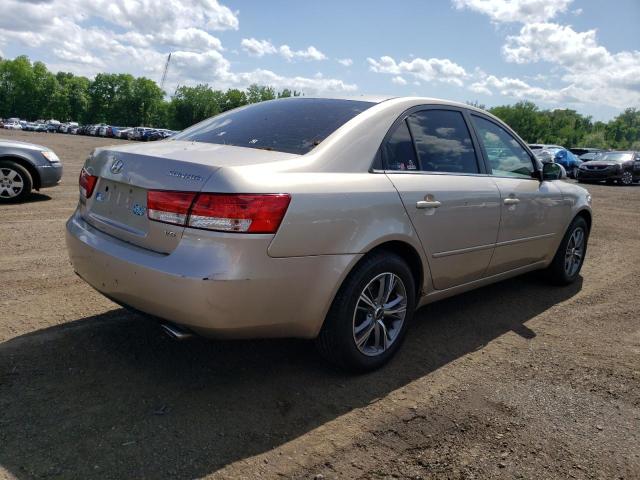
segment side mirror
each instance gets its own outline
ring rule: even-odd
[[[557,180],[561,179],[566,178],[566,172],[562,166],[556,163],[544,163],[542,171],[542,180]]]

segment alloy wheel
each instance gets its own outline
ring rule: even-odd
[[[405,286],[400,277],[393,273],[387,272],[378,275],[369,282],[362,291],[356,304],[353,316],[353,338],[359,351],[368,356],[377,356],[389,349],[397,339],[402,329],[407,312],[407,298]]]
[[[24,187],[24,180],[20,174],[20,173],[10,168],[0,168],[0,198],[16,198],[22,191]]]
[[[585,231],[580,227],[574,230],[571,235],[567,244],[565,255],[565,272],[569,278],[574,276],[580,268],[584,256],[585,236]]]
[[[633,174],[629,171],[625,171],[622,175],[621,179],[621,183],[625,185],[631,185],[633,182]]]

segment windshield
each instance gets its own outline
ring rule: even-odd
[[[229,145],[278,151],[297,154],[306,154],[346,122],[375,104],[371,102],[349,100],[298,98],[289,98],[258,103],[226,112],[199,123],[172,137],[171,139]]]
[[[633,160],[633,154],[625,152],[613,152],[609,153],[601,154],[603,155],[597,159],[600,161],[608,161],[612,162],[621,163]]]

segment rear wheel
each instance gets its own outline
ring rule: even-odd
[[[321,355],[332,363],[342,368],[355,371],[366,371],[378,368],[390,360],[400,347],[415,308],[415,282],[409,268],[404,260],[395,254],[381,251],[366,258],[351,272],[336,295],[316,343]]]
[[[586,252],[589,233],[587,222],[580,216],[574,219],[564,236],[556,253],[552,262],[546,270],[546,276],[551,283],[558,285],[566,285],[576,281],[583,264]]]
[[[13,202],[18,202],[23,200],[31,193],[33,182],[31,176],[27,170],[19,164],[10,160],[0,160],[0,202],[4,203]]]

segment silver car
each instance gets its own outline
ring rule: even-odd
[[[44,188],[56,186],[61,180],[63,169],[62,164],[58,156],[49,148],[25,142],[1,139],[0,144],[0,203],[19,202],[28,198],[33,189],[38,190]]]
[[[178,338],[194,333],[215,337],[314,337],[322,355],[342,367],[361,371],[380,367],[399,349],[416,307],[533,270],[544,269],[549,280],[561,285],[575,281],[584,261],[592,218],[589,193],[579,186],[562,181],[557,164],[540,164],[526,145],[509,127],[484,111],[462,104],[426,98],[325,99],[304,97],[276,100],[238,108],[202,122],[163,142],[96,149],[87,160],[80,177],[80,202],[67,224],[67,246],[74,269],[90,285],[118,303],[160,318],[165,328]]]

